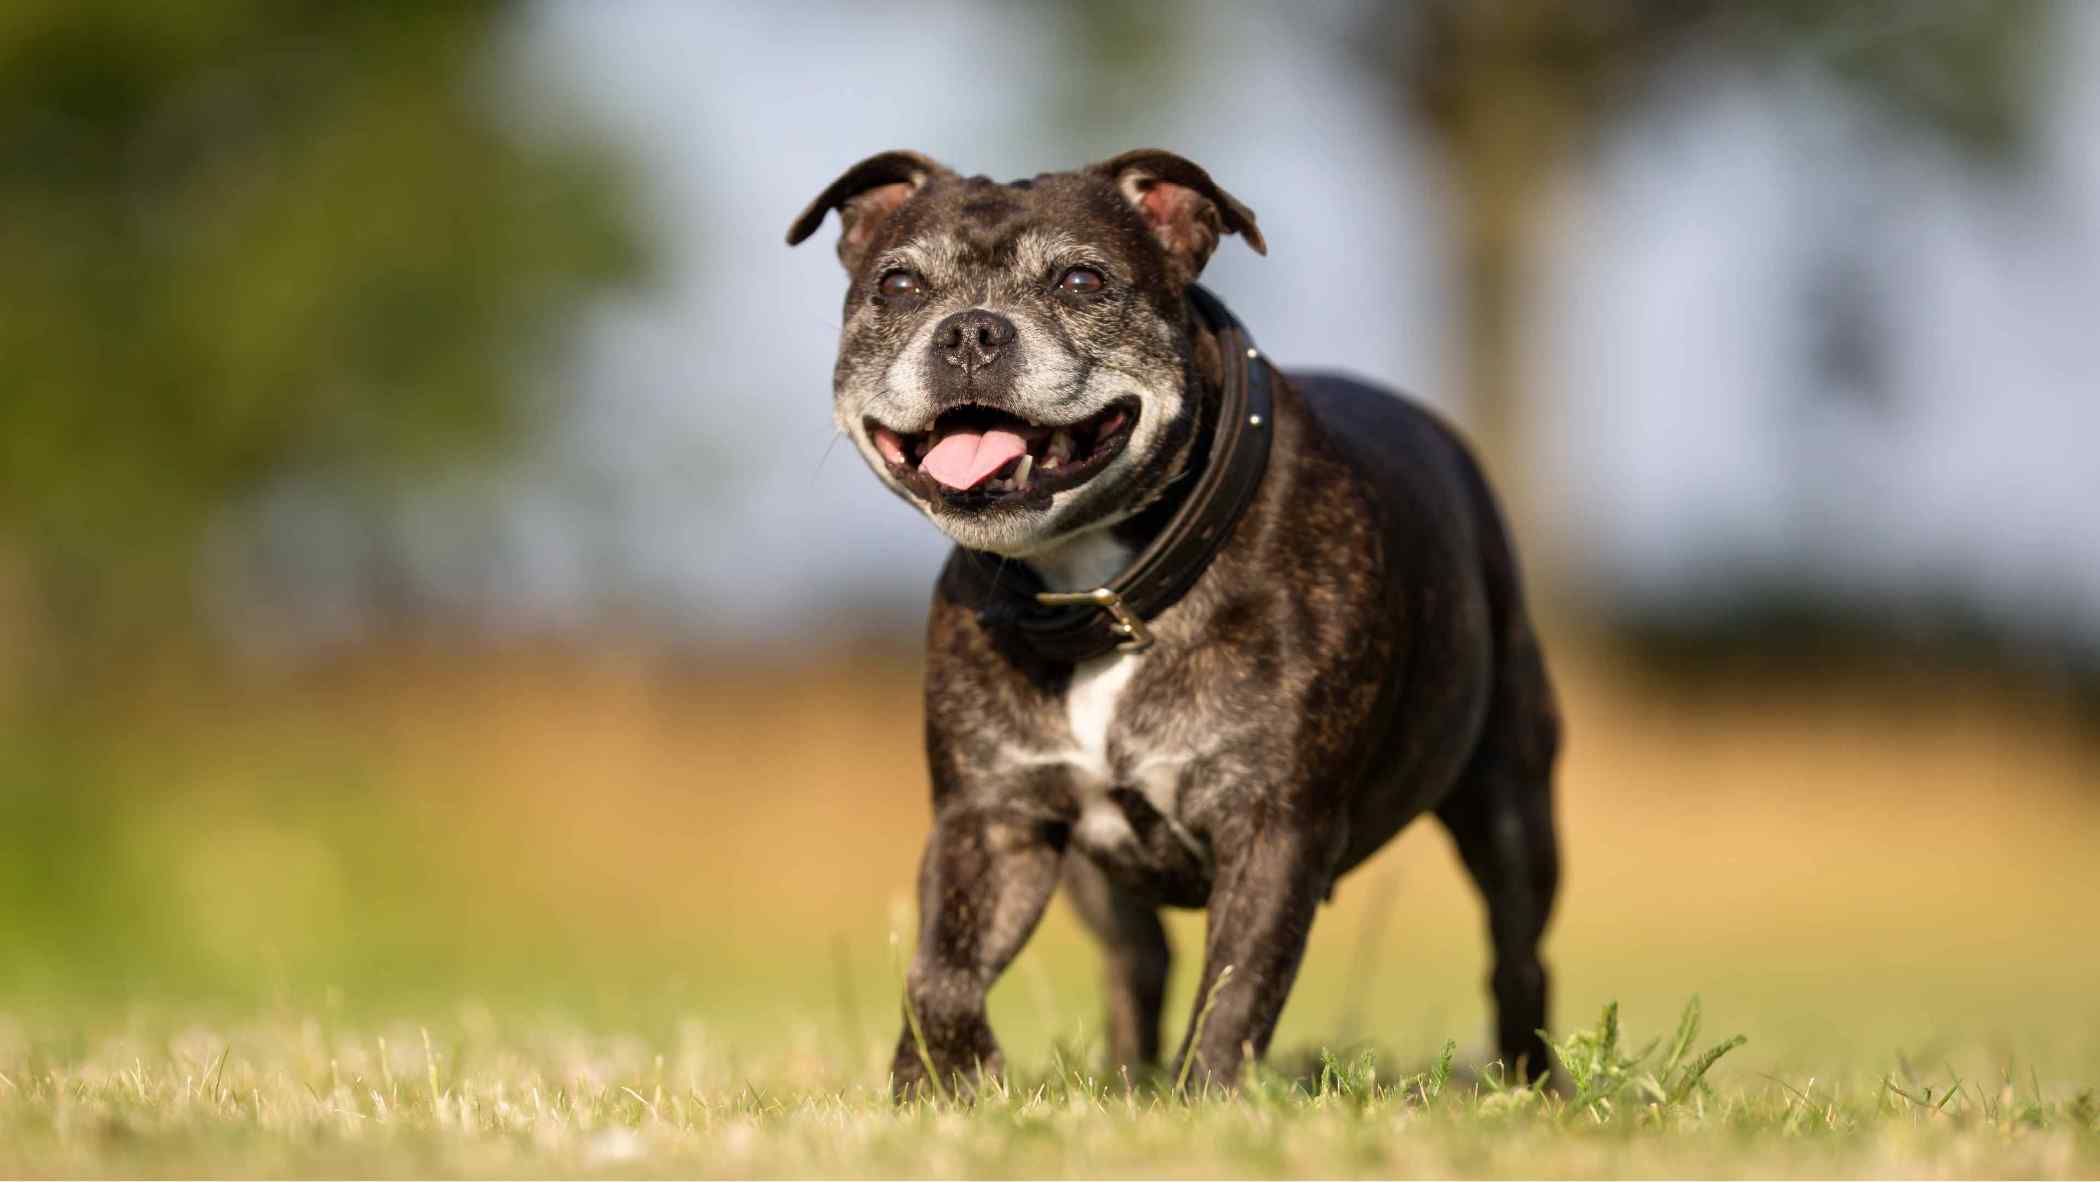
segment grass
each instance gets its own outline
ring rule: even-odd
[[[893,1107],[857,1063],[789,1051],[768,1062],[741,1062],[691,1023],[658,1038],[588,1031],[548,1019],[506,1020],[478,1011],[438,1026],[350,1026],[319,1014],[280,1013],[211,1026],[135,1016],[119,1030],[15,1027],[0,1032],[0,1175],[418,1175],[985,1176],[1729,1175],[2088,1176],[2100,1170],[2100,1104],[2091,1088],[2047,1089],[2006,1069],[1988,1078],[1788,1080],[1726,1073],[1733,1037],[1696,1052],[1696,1002],[1671,1037],[1625,1053],[1614,1006],[1593,1026],[1555,1040],[1573,1092],[1509,1086],[1494,1063],[1470,1077],[1453,1063],[1454,1042],[1420,1071],[1388,1070],[1371,1051],[1322,1056],[1315,1071],[1251,1073],[1237,1093],[1178,1098],[1164,1079],[1137,1082],[1093,1070],[1061,1051],[964,1101]]]
[[[2092,1089],[2100,1084],[2100,943],[2087,938],[2100,888],[2100,738],[2052,697],[1962,680],[1755,682],[1684,692],[1571,643],[1554,649],[1571,739],[1559,784],[1566,873],[1547,947],[1568,1089],[1557,1096],[1504,1087],[1487,1061],[1483,913],[1441,833],[1419,825],[1346,880],[1320,916],[1267,1073],[1233,1097],[1176,1095],[1172,1076],[1125,1081],[1100,1070],[1099,958],[1061,904],[990,997],[1012,1079],[974,1104],[891,1108],[882,1085],[900,1022],[898,981],[927,806],[914,669],[885,659],[820,668],[649,668],[604,658],[385,662],[296,685],[241,688],[183,682],[72,746],[0,723],[0,1175],[1923,1175],[2100,1175]],[[1171,1036],[1197,1013],[1201,916],[1172,913]],[[1674,1016],[1696,992],[1712,1034]]]

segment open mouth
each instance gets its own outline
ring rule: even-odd
[[[1047,503],[1052,494],[1081,484],[1100,471],[1126,444],[1138,414],[1135,402],[1122,399],[1083,421],[1060,425],[1037,424],[1011,413],[972,404],[944,412],[927,432],[899,433],[870,419],[864,424],[893,478],[920,497],[962,510],[1005,504]]]

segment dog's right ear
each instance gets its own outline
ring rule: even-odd
[[[817,230],[830,210],[839,209],[843,229],[836,250],[848,272],[856,270],[878,227],[932,178],[954,176],[950,170],[920,153],[898,150],[873,155],[847,170],[806,207],[787,232],[787,244],[798,245]]]

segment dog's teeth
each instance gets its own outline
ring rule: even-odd
[[[1063,429],[1059,429],[1053,434],[1047,452],[1049,458],[1062,462],[1068,460],[1072,453],[1073,441],[1069,432]]]
[[[1033,455],[1024,454],[1011,481],[1015,488],[1026,488],[1030,482],[1030,478],[1035,461]]]
[[[1046,472],[1054,470],[1060,466],[1061,461],[1054,455],[1048,455],[1043,461],[1041,467]]]

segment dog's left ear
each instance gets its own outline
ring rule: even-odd
[[[1266,255],[1266,246],[1253,212],[1216,184],[1203,168],[1175,154],[1154,148],[1123,153],[1090,169],[1114,183],[1165,250],[1180,283],[1194,282],[1217,245],[1221,233],[1239,233],[1258,254]]]
[[[790,227],[786,242],[793,247],[815,232],[832,209],[839,209],[843,230],[837,248],[840,259],[849,271],[856,271],[878,227],[932,178],[954,175],[948,168],[919,153],[896,149],[867,158],[846,171],[809,204]]]

